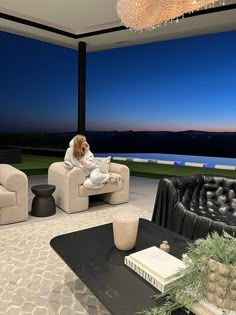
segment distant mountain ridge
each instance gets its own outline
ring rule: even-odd
[[[219,134],[226,135],[236,135],[236,131],[234,132],[224,131],[226,132],[216,131],[212,132],[212,131],[191,130],[177,131],[167,131],[169,130],[163,131],[135,131],[131,130],[119,131],[113,130],[115,131],[94,131],[90,130],[85,132],[87,133],[85,134],[102,133],[140,133],[159,134],[171,134],[175,133],[180,134],[195,135],[202,134],[206,134],[221,135]]]
[[[114,153],[118,152],[122,153],[157,153],[174,154],[187,155],[206,156],[221,157],[236,158],[236,132],[214,132],[190,130],[174,132],[175,131],[136,131],[129,130],[125,131],[86,131],[86,135],[91,148],[94,153],[104,153],[109,152]],[[70,141],[77,132],[48,133],[18,133],[8,133],[10,134],[0,133],[0,145],[4,146],[9,145],[32,147],[38,147],[46,149],[59,149],[66,150]]]

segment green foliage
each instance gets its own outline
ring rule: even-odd
[[[183,308],[190,309],[194,303],[205,298],[208,279],[208,274],[209,270],[208,263],[210,259],[223,264],[228,268],[236,267],[236,238],[226,233],[220,236],[217,232],[210,234],[206,239],[199,239],[194,242],[189,244],[187,254],[184,260],[186,264],[186,268],[184,271],[183,277],[174,282],[168,291],[156,299],[157,303],[156,308],[145,310],[141,314],[150,315],[170,315],[171,312],[179,308]],[[222,286],[226,293],[231,292],[232,289],[235,289],[234,279],[231,272],[226,272]]]
[[[188,255],[192,257],[195,260],[199,260],[202,256],[206,256],[211,259],[228,266],[236,266],[236,238],[232,236],[225,232],[222,237],[218,233],[214,232],[205,239],[197,239],[194,243],[189,245],[189,250]]]

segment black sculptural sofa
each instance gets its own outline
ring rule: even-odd
[[[205,238],[207,234],[216,231],[221,234],[225,231],[232,235],[236,232],[236,178],[223,177],[211,175],[196,175],[192,176],[186,176],[165,178],[160,180],[158,187],[152,220],[160,225],[187,237],[193,240],[201,237]]]

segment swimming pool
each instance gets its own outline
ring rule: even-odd
[[[199,163],[203,165],[203,167],[213,168],[217,165],[236,166],[236,158],[224,158],[216,157],[200,156],[178,155],[169,154],[149,153],[101,153],[95,155],[103,157],[106,156],[118,157],[131,158],[131,159],[136,158],[148,160],[155,160],[172,161],[176,162],[172,164],[179,165],[186,165],[187,162],[194,163]]]

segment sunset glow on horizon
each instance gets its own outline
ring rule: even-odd
[[[114,125],[108,123],[105,127],[101,124],[92,124],[92,128],[86,128],[87,131],[116,131],[120,132],[131,131],[155,132],[182,132],[191,130],[193,131],[214,132],[235,132],[236,134],[236,125],[233,127],[222,128],[218,128],[202,126],[201,125],[197,126],[188,125],[176,127],[172,125],[168,126],[161,126],[158,128],[154,126],[149,125],[151,126],[146,127],[146,126],[142,127],[142,126],[129,125],[116,128],[114,128]]]

